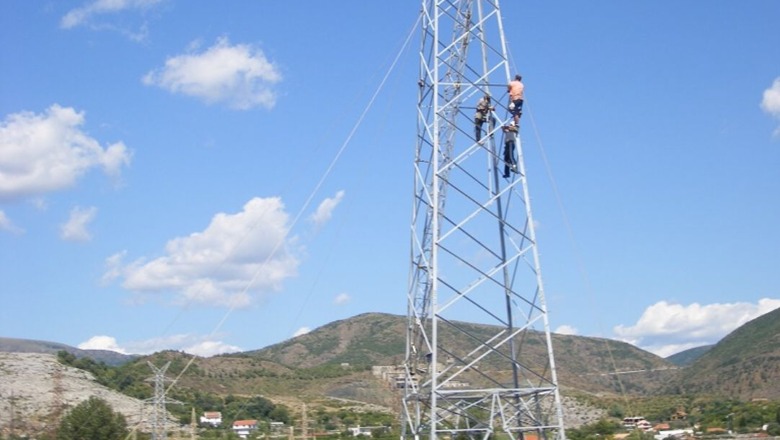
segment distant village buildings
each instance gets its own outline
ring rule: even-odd
[[[640,416],[641,417],[625,417],[623,420],[623,427],[630,430],[638,429],[644,431],[649,431],[653,429],[651,424],[645,418]]]

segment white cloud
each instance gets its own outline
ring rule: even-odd
[[[104,20],[95,22],[98,17],[104,17],[109,14],[117,14],[126,11],[139,11],[143,12],[158,4],[162,3],[165,0],[92,0],[80,7],[70,10],[64,15],[60,21],[61,28],[70,29],[75,27],[87,25],[94,30],[113,30],[124,34],[134,40],[139,41],[144,40],[147,35],[146,23],[139,25],[139,30],[135,31],[128,30],[125,24],[119,26],[113,25]]]
[[[342,305],[348,303],[351,299],[351,297],[346,293],[339,293],[334,299],[334,304],[338,305]]]
[[[24,230],[15,225],[6,215],[3,211],[0,211],[0,231],[4,231],[16,234],[24,233]]]
[[[280,198],[254,198],[245,204],[242,211],[235,214],[218,213],[205,230],[170,240],[165,247],[166,255],[147,261],[140,259],[128,264],[122,262],[123,253],[113,255],[107,259],[104,280],[120,278],[124,288],[138,292],[174,292],[177,296],[177,302],[188,304],[194,303],[240,307],[248,305],[251,301],[250,293],[262,294],[280,290],[283,280],[296,275],[299,262],[294,254],[297,250],[295,237],[289,237],[289,219]]]
[[[309,333],[312,330],[308,327],[304,327],[306,326],[300,328],[294,332],[293,337],[296,337],[304,335]]]
[[[87,229],[88,224],[95,218],[98,209],[95,207],[83,208],[79,207],[75,207],[71,210],[69,220],[61,226],[60,233],[61,238],[68,241],[88,241],[91,239],[91,235]]]
[[[223,37],[217,40],[216,44],[200,53],[191,53],[175,56],[167,59],[164,67],[149,72],[142,79],[144,84],[158,86],[173,93],[178,93],[202,99],[209,103],[223,102],[232,108],[244,110],[260,106],[270,109],[276,104],[277,94],[273,86],[282,80],[282,76],[277,67],[269,61],[261,50],[248,45],[230,45],[228,39]]]
[[[122,166],[130,164],[130,153],[124,144],[120,142],[102,148],[98,141],[84,133],[80,128],[84,121],[84,114],[68,107],[64,107],[54,104],[43,114],[24,112],[9,115],[0,125],[0,199],[10,199],[41,194],[70,187],[89,170],[100,166],[107,175],[118,176]]]
[[[318,227],[329,221],[332,216],[332,213],[342,200],[344,196],[345,192],[341,190],[336,193],[335,197],[324,199],[320,204],[315,212],[311,217],[311,219]]]
[[[763,298],[755,304],[741,302],[733,303],[700,305],[696,302],[687,306],[662,301],[652,305],[646,309],[636,324],[632,326],[619,325],[614,328],[615,334],[621,339],[646,350],[664,356],[689,348],[715,343],[732,331],[751,320],[780,307],[780,299]]]
[[[577,335],[578,331],[575,327],[567,325],[562,325],[560,326],[554,330],[554,333],[565,335]]]
[[[88,340],[77,345],[77,348],[84,350],[108,350],[118,352],[124,354],[128,353],[118,345],[116,339],[113,337],[102,335],[97,336],[94,336]]]
[[[774,81],[771,87],[767,89],[763,92],[763,98],[761,104],[761,108],[767,113],[780,121],[780,76],[774,80]],[[773,135],[780,136],[780,126],[775,131]]]
[[[164,337],[127,343],[125,347],[121,347],[114,337],[100,335],[93,337],[77,346],[80,349],[108,350],[126,354],[137,354],[144,355],[166,350],[176,350],[199,356],[206,357],[226,353],[233,353],[243,351],[240,347],[224,343],[225,342],[211,340],[207,337],[185,334],[180,334]]]
[[[105,271],[101,279],[101,283],[105,285],[121,277],[123,272],[123,260],[127,253],[126,251],[122,251],[115,254],[109,257],[105,261]]]
[[[187,334],[177,334],[162,337],[158,337],[145,340],[128,342],[125,349],[130,353],[144,355],[166,350],[182,350],[183,347],[194,344],[205,339]]]
[[[233,353],[243,351],[240,347],[224,343],[221,341],[203,341],[182,349],[183,352],[203,357],[208,357],[220,354],[229,353]]]

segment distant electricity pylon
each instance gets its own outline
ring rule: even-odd
[[[164,366],[159,368],[147,360],[147,363],[155,375],[153,379],[155,391],[154,397],[146,400],[152,404],[151,417],[152,440],[165,440],[167,437],[167,418],[166,403],[175,404],[179,404],[182,402],[166,398],[165,394],[166,390],[165,385],[166,380],[171,381],[164,376],[170,364],[168,361]]]
[[[516,139],[516,149],[505,155],[505,127],[511,123],[507,85],[516,72],[510,72],[499,0],[422,0],[422,9],[416,154],[408,307],[407,344],[404,366],[405,376],[402,404],[402,439],[483,439],[503,437],[513,439],[565,439],[563,417],[520,136]],[[489,94],[495,108],[487,123],[480,143],[476,138],[474,116],[478,99]],[[517,167],[505,177],[506,168]]]

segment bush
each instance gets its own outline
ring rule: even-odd
[[[75,407],[62,419],[57,432],[57,440],[123,440],[128,433],[126,420],[122,414],[115,412],[106,401],[95,397],[91,397]]]

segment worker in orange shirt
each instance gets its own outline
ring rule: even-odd
[[[514,78],[508,85],[508,90],[510,98],[509,108],[510,112],[513,116],[514,124],[519,126],[519,120],[522,114],[522,109],[524,98],[524,86],[521,75],[517,74]]]

